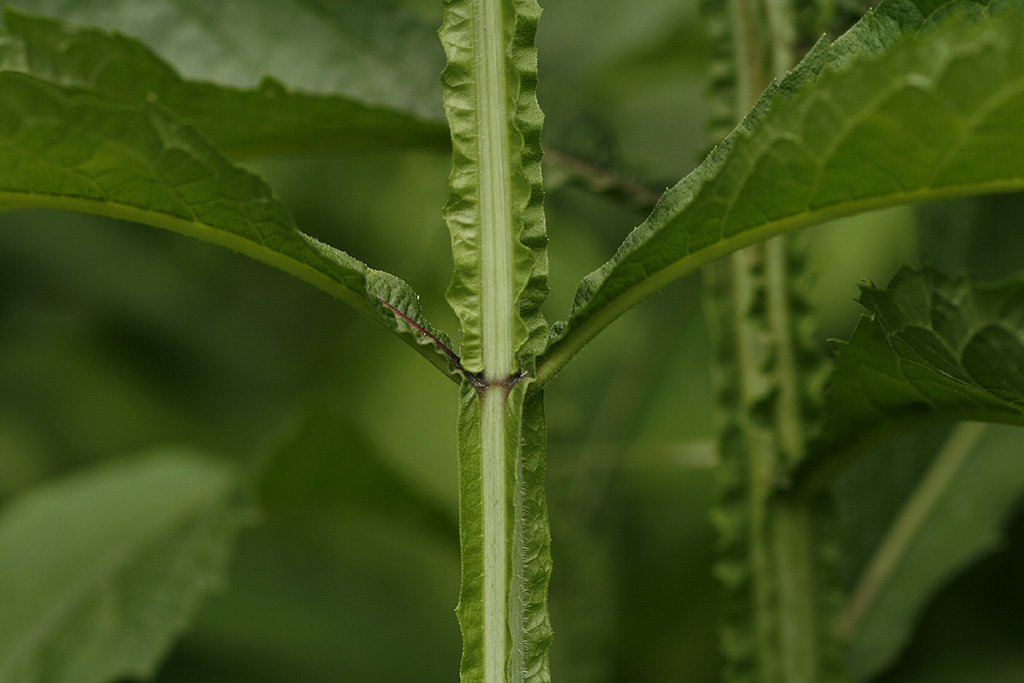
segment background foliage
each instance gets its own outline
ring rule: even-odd
[[[460,641],[453,610],[458,590],[454,385],[376,327],[302,282],[223,250],[166,233],[93,217],[49,212],[16,212],[0,215],[0,502],[46,478],[92,461],[182,443],[266,470],[261,523],[243,533],[226,590],[210,600],[157,679],[162,682],[450,680],[458,668]],[[554,676],[565,683],[716,680],[716,586],[711,577],[712,426],[708,344],[696,278],[689,277],[622,318],[564,371],[548,392],[549,488],[555,569],[551,589]],[[709,51],[695,3],[647,0],[641,12],[613,0],[547,0],[538,37],[546,142],[552,148],[613,168],[656,191],[686,174],[709,147],[702,94]],[[304,231],[407,280],[421,294],[426,316],[446,330],[457,327],[443,300],[450,272],[447,232],[440,217],[447,190],[448,152],[350,152],[247,162],[266,175]],[[871,214],[816,229],[807,235],[819,278],[813,294],[822,306],[820,338],[848,338],[862,310],[854,300],[862,277],[885,285],[901,264],[929,260],[950,273],[964,267],[981,280],[1006,276],[1020,267],[1024,198],[1012,194]],[[1024,571],[1024,524],[1016,520],[998,552],[970,569],[936,598],[901,663],[881,681],[920,681],[1019,680],[1024,669],[1021,575]],[[578,279],[602,262],[644,214],[561,182],[556,168],[547,172],[552,294],[545,305],[551,320],[564,317]],[[843,508],[854,521],[893,514],[883,502],[912,487],[928,462],[925,455],[899,459],[878,455],[848,475],[889,482],[872,502],[857,499],[865,487],[851,485]],[[410,10],[439,26],[439,7],[431,0],[404,0]],[[856,559],[873,526],[854,524],[846,547]],[[924,431],[895,446],[905,453],[927,452],[906,444],[941,440],[942,435]]]

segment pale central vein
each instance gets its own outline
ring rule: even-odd
[[[475,20],[478,132],[481,252],[481,285],[483,355],[485,380],[504,381],[512,372],[514,317],[513,252],[514,227],[511,221],[511,186],[509,136],[509,115],[506,95],[504,31],[500,0],[483,0]]]
[[[506,54],[503,23],[502,0],[479,0],[474,18],[474,40],[476,48],[476,103],[478,134],[481,317],[482,351],[485,381],[502,382],[512,374],[514,320],[513,247],[515,236],[512,220],[508,101],[506,95]],[[488,386],[481,397],[481,432],[483,532],[483,649],[484,683],[504,683],[506,676],[508,618],[507,577],[506,463],[505,420],[506,389],[502,386]]]

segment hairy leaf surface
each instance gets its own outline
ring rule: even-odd
[[[117,102],[72,88],[62,88],[21,73],[2,72],[0,80],[0,196],[0,208],[43,207],[87,212],[148,224],[228,247],[298,277],[342,300],[391,329],[443,371],[449,370],[448,340],[422,321],[416,295],[399,278],[370,269],[355,259],[300,232],[289,212],[261,177],[228,161],[197,132],[158,104]]]
[[[130,461],[105,465],[45,486],[11,503],[0,516],[0,670],[2,683],[97,683],[127,677],[149,677],[171,643],[191,621],[203,597],[221,581],[233,538],[244,517],[236,499],[237,486],[234,471],[218,462],[191,454],[170,451],[140,456]]]
[[[311,149],[426,145],[440,147],[447,146],[447,131],[443,121],[348,96],[330,94],[318,95],[294,90],[267,76],[254,87],[247,89],[182,79],[174,69],[133,38],[92,29],[76,29],[49,19],[32,18],[7,9],[4,20],[7,29],[0,44],[0,70],[27,73],[61,85],[131,103],[158,102],[199,127],[215,145],[232,156]]]
[[[934,594],[963,569],[999,547],[1006,518],[1015,510],[1024,492],[1024,470],[1020,462],[1021,429],[1012,427],[964,423],[953,430],[939,452],[895,512],[877,543],[853,589],[843,617],[843,632],[848,641],[848,659],[854,680],[867,680],[893,662],[911,636],[915,622]],[[870,507],[874,502],[863,492],[893,477],[902,453],[887,451],[855,468],[839,483],[848,525],[871,526]]]
[[[860,300],[870,315],[861,319],[849,342],[842,345],[828,392],[819,436],[811,442],[809,458],[796,474],[796,486],[820,486],[849,461],[886,437],[929,422],[967,420],[1024,425],[1024,276],[993,284],[978,284],[963,276],[951,278],[929,268],[920,270],[902,269],[886,290],[863,286]]]
[[[437,79],[444,59],[436,41],[435,28],[386,0],[332,0],[221,0],[205,3],[182,0],[16,0],[10,4],[26,12],[53,16],[68,21],[115,30],[143,41],[186,78],[241,88],[254,88],[268,76],[289,88],[312,94],[345,95],[360,102],[412,113],[427,119],[442,120]]]
[[[576,294],[570,319],[556,334],[537,374],[542,382],[550,377],[588,340],[627,309],[666,284],[716,258],[769,237],[837,216],[889,205],[971,193],[1012,190],[1024,186],[1024,140],[1019,133],[1024,114],[1024,24],[1019,2],[986,11],[948,11],[919,34],[880,12],[865,17],[866,26],[831,48],[821,43],[784,81],[768,90],[745,121],[695,171],[666,193],[650,217],[628,237],[612,260],[584,279]]]

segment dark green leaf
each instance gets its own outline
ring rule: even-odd
[[[417,296],[398,278],[366,267],[355,259],[300,232],[287,209],[259,176],[228,161],[191,127],[157,104],[117,102],[71,88],[61,88],[22,73],[0,72],[0,187],[0,206],[55,208],[87,212],[144,223],[222,245],[283,270],[341,299],[398,334],[445,373],[452,361],[448,339],[421,320]]]
[[[143,41],[185,78],[241,88],[255,88],[266,76],[284,84],[288,88],[319,95],[344,95],[358,101],[411,113],[427,119],[442,120],[437,79],[443,65],[443,56],[436,38],[436,28],[385,0],[220,0],[201,4],[188,0],[17,0],[11,5],[35,14],[45,14],[72,22],[112,29]]]
[[[237,487],[234,471],[215,461],[179,451],[166,451],[96,468],[40,488],[8,505],[0,519],[0,679],[5,683],[98,683],[126,676],[149,676],[174,639],[186,628],[206,594],[221,582],[230,547],[244,516],[235,500]]]
[[[890,436],[926,423],[968,420],[1024,425],[1024,276],[993,284],[977,284],[964,277],[951,278],[928,268],[900,271],[886,291],[864,286],[860,301],[871,313],[860,321],[849,342],[842,345],[827,395],[819,436],[810,443],[808,458],[796,474],[796,486],[818,488],[853,458]]]
[[[966,423],[954,429],[941,449],[888,521],[887,530],[880,536],[866,565],[855,584],[844,613],[842,628],[849,641],[849,660],[854,680],[867,680],[893,662],[910,637],[918,617],[935,593],[965,568],[998,548],[1007,516],[1015,509],[1024,491],[1024,470],[1020,463],[1022,431],[1017,428]],[[893,470],[909,452],[897,453],[884,452],[854,469],[839,484],[847,525],[870,524],[871,497],[864,492],[895,474]]]
[[[56,84],[98,94],[126,103],[157,102],[197,125],[216,146],[234,156],[309,149],[318,150],[349,147],[425,145],[443,147],[447,144],[447,130],[442,120],[424,117],[422,113],[364,99],[358,95],[314,94],[297,90],[267,76],[246,89],[182,79],[175,70],[134,39],[91,29],[73,29],[53,20],[27,17],[8,9],[4,17],[7,30],[0,45],[0,69],[30,74]]]
[[[831,48],[820,43],[784,82],[768,90],[742,125],[689,176],[667,192],[648,220],[631,234],[609,262],[585,278],[578,289],[568,324],[555,334],[537,376],[543,383],[592,337],[629,308],[668,283],[725,254],[775,235],[842,215],[890,205],[958,195],[1024,188],[1024,139],[1019,133],[1024,114],[1024,23],[1019,3],[1013,2],[991,12],[947,12],[919,35],[882,11],[864,18],[865,26]]]

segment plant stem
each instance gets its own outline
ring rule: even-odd
[[[720,393],[727,420],[722,442],[722,503],[717,516],[724,543],[719,572],[729,589],[731,619],[726,621],[723,642],[732,675],[766,683],[818,683],[835,677],[835,635],[831,625],[829,564],[823,561],[832,541],[820,524],[830,516],[822,501],[779,496],[776,486],[781,475],[790,471],[804,457],[806,438],[803,414],[810,368],[801,355],[798,309],[800,293],[792,274],[793,246],[780,236],[732,254],[717,270],[714,301],[720,309],[718,351],[723,371]],[[734,111],[738,121],[772,79],[781,77],[794,62],[792,12],[787,0],[732,0],[727,4],[735,70]]]
[[[446,108],[453,136],[453,169],[446,215],[452,233],[455,270],[449,296],[464,328],[460,366],[464,371],[459,420],[462,583],[458,613],[464,640],[461,674],[464,683],[541,683],[547,679],[547,643],[551,635],[546,612],[546,588],[550,567],[543,490],[543,402],[539,392],[528,392],[524,369],[532,367],[537,344],[546,339],[547,329],[537,310],[546,275],[540,172],[540,113],[535,100],[535,59],[532,38],[540,8],[528,0],[445,0],[445,24],[440,33],[450,60],[444,76]]]
[[[481,445],[483,544],[483,617],[484,683],[503,683],[505,679],[506,635],[508,628],[507,568],[508,564],[507,523],[505,409],[507,390],[501,386],[488,386],[480,393],[481,411]]]
[[[516,293],[514,289],[514,244],[518,230],[512,223],[511,153],[508,127],[510,119],[506,90],[506,52],[504,36],[505,31],[501,0],[480,0],[474,15],[474,39],[477,46],[477,114],[480,128],[478,138],[481,262],[481,287],[484,379],[493,382],[506,380],[513,371]]]
[[[511,161],[508,102],[506,92],[506,67],[505,25],[501,0],[481,0],[475,7],[473,32],[477,51],[477,94],[480,218],[480,235],[483,379],[488,383],[507,381],[512,372],[515,327],[514,244],[518,230],[510,219],[512,214]],[[480,392],[483,532],[484,683],[503,683],[506,679],[506,637],[509,632],[508,566],[511,548],[507,522],[509,497],[506,473],[509,460],[517,458],[517,453],[506,451],[506,385],[488,385]]]

